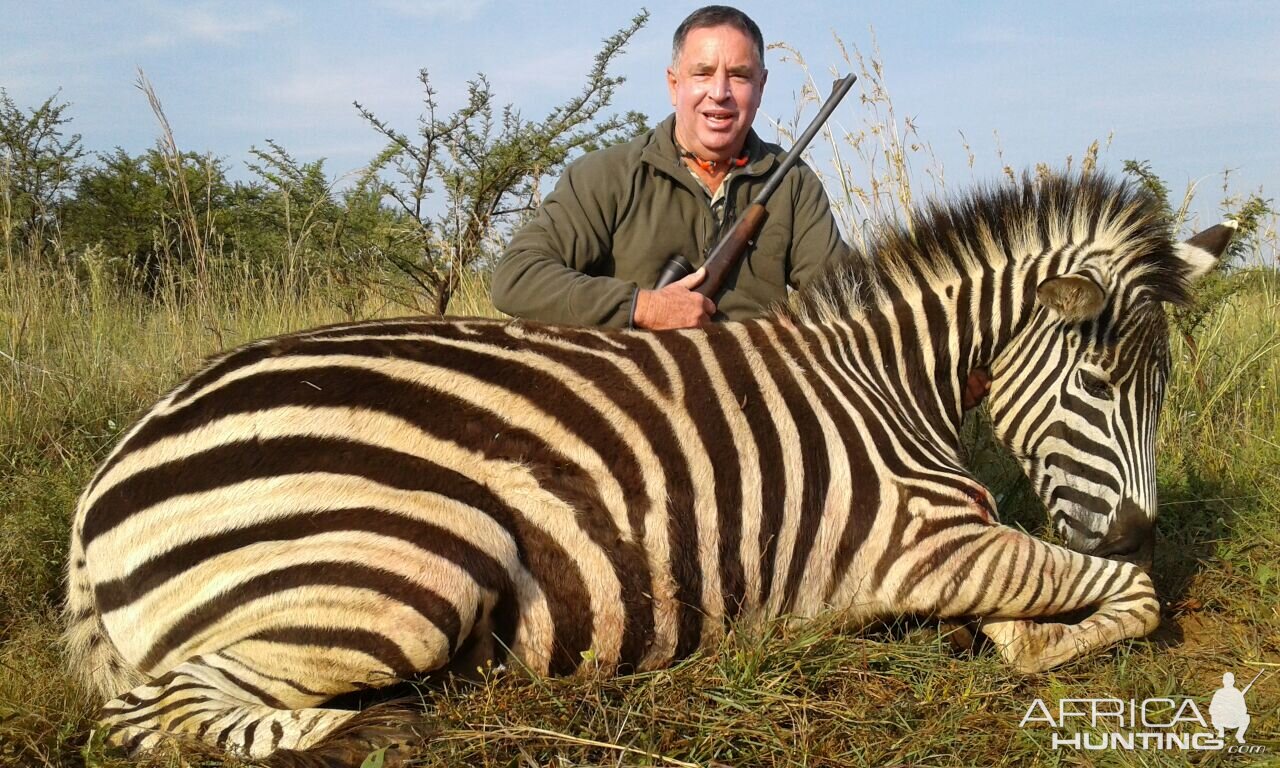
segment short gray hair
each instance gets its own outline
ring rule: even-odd
[[[729,26],[737,29],[752,39],[757,50],[760,66],[764,66],[764,45],[762,33],[757,24],[743,12],[733,7],[720,5],[708,5],[694,11],[678,26],[673,36],[672,63],[677,61],[689,32],[695,29],[723,26]]]

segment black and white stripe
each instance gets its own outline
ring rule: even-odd
[[[1155,627],[1159,610],[1149,578],[1137,567],[1044,544],[996,523],[993,500],[961,464],[957,432],[971,375],[988,371],[995,430],[1023,461],[1062,530],[1082,549],[1132,536],[1114,531],[1154,514],[1153,433],[1168,364],[1162,302],[1185,299],[1188,282],[1212,262],[1203,246],[1174,246],[1151,201],[1107,181],[1055,179],[989,192],[922,214],[907,231],[885,233],[871,255],[836,264],[796,305],[762,319],[682,332],[619,332],[476,320],[395,320],[334,326],[256,342],[218,358],[151,408],[108,459],[82,497],[73,529],[68,615],[73,662],[109,698],[103,716],[115,742],[145,749],[164,733],[186,733],[252,756],[312,747],[348,723],[353,713],[321,707],[332,696],[441,669],[469,670],[512,653],[533,670],[569,675],[588,664],[616,670],[658,668],[721,636],[730,622],[840,610],[859,620],[907,613],[987,617],[986,630],[1020,669],[1040,669]],[[1019,621],[1092,605],[1098,610],[1078,626]]]

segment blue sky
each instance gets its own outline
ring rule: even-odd
[[[486,72],[501,102],[512,102],[531,118],[576,92],[601,40],[625,24],[641,5],[563,0],[536,4],[477,0],[377,0],[365,3],[194,2],[0,2],[0,84],[19,105],[34,106],[58,89],[88,149],[140,151],[152,145],[158,132],[144,97],[134,86],[138,66],[151,78],[182,148],[219,155],[241,179],[249,147],[274,139],[304,161],[326,156],[330,173],[354,171],[382,146],[351,105],[356,99],[402,130],[411,129],[422,104],[416,71],[428,67],[444,108],[460,105],[467,78]],[[1019,169],[1080,156],[1091,141],[1114,136],[1101,165],[1118,171],[1125,159],[1143,159],[1176,188],[1200,179],[1198,214],[1213,219],[1223,169],[1232,169],[1233,189],[1280,197],[1280,3],[1247,0],[1144,2],[789,2],[742,2],[741,6],[761,24],[767,42],[787,41],[820,72],[840,61],[833,34],[868,52],[874,32],[898,115],[910,117],[943,163],[949,189],[999,174],[995,130],[1007,164]],[[638,109],[656,121],[670,112],[663,80],[672,30],[696,4],[648,1],[651,19],[630,46],[618,71],[628,77],[615,102],[618,109]],[[757,128],[771,139],[765,117],[791,114],[800,72],[774,52],[767,54],[770,78]],[[851,127],[857,120],[858,102],[850,98],[834,118]],[[971,172],[959,133],[966,135],[977,160]]]

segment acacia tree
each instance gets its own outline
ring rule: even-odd
[[[384,256],[416,286],[415,295],[402,303],[444,315],[465,271],[478,268],[496,251],[501,227],[532,211],[538,202],[538,182],[547,175],[558,173],[575,154],[630,138],[646,129],[644,116],[636,112],[603,116],[623,78],[608,71],[629,40],[649,19],[644,11],[604,42],[580,94],[557,106],[543,119],[529,122],[510,104],[498,109],[489,82],[483,74],[468,83],[468,103],[447,117],[438,116],[438,103],[426,69],[418,72],[424,91],[424,108],[414,137],[397,131],[357,102],[355,106],[372,128],[388,140],[387,148],[372,162],[369,172],[398,211],[404,223],[400,233],[408,249],[389,248]],[[444,200],[432,199],[438,187],[443,191]]]
[[[1271,200],[1256,193],[1243,196],[1230,194],[1221,203],[1223,218],[1235,222],[1237,231],[1221,260],[1221,267],[1198,283],[1190,305],[1174,308],[1171,313],[1175,329],[1182,337],[1193,359],[1200,355],[1196,334],[1207,320],[1222,307],[1250,281],[1249,271],[1242,268],[1244,255],[1256,245],[1260,230],[1266,217],[1274,213]],[[1191,199],[1190,189],[1176,212],[1171,205],[1168,184],[1152,170],[1149,161],[1126,160],[1124,164],[1124,173],[1132,177],[1158,201],[1172,229],[1180,229],[1186,219]],[[1197,384],[1202,390],[1206,386],[1198,365],[1194,366],[1197,372]],[[1224,177],[1224,195],[1226,190],[1228,172]]]
[[[333,196],[333,187],[324,170],[324,158],[305,163],[297,160],[279,143],[268,139],[266,151],[255,147],[250,150],[257,162],[248,162],[248,168],[266,183],[266,196],[259,205],[259,212],[270,224],[263,229],[283,234],[289,264],[296,264],[304,254],[313,250],[334,250],[341,230],[342,209]]]
[[[82,252],[96,245],[112,257],[121,259],[153,281],[160,271],[158,247],[163,240],[163,217],[167,207],[167,192],[162,175],[155,167],[155,161],[144,154],[133,156],[120,147],[111,153],[98,155],[97,161],[79,174],[73,198],[65,205],[63,228],[64,241],[71,250]]]
[[[209,233],[220,232],[230,215],[235,188],[227,179],[224,165],[220,160],[188,151],[168,159],[158,147],[134,156],[121,148],[97,156],[96,162],[78,171],[73,193],[62,205],[62,232],[68,251],[81,253],[98,244],[106,254],[122,260],[145,279],[146,289],[154,290],[167,269],[192,264],[197,257],[191,239],[183,233],[183,221],[194,216],[175,193],[171,167],[176,167],[191,198],[201,202],[202,227]]]
[[[247,165],[263,182],[245,187],[246,196],[252,200],[237,222],[251,225],[241,230],[257,237],[253,242],[237,233],[236,245],[258,254],[284,253],[288,267],[336,263],[340,260],[350,266],[364,267],[372,252],[385,254],[390,245],[383,236],[386,230],[395,230],[403,217],[384,205],[381,185],[376,178],[366,175],[339,192],[343,177],[331,179],[325,174],[323,158],[309,162],[299,161],[277,142],[267,139],[267,149],[251,148],[255,161]]]
[[[79,134],[65,135],[65,127],[72,119],[63,115],[69,103],[58,103],[56,93],[37,107],[25,112],[17,106],[4,89],[0,87],[0,227],[6,250],[11,253],[15,243],[34,259],[43,257],[48,235],[56,229],[58,204],[73,182],[77,164],[84,154]]]

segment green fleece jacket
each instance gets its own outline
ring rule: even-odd
[[[508,314],[549,323],[629,327],[638,288],[652,288],[666,260],[680,253],[698,267],[717,237],[719,225],[706,192],[682,163],[673,136],[674,114],[652,130],[626,143],[591,152],[569,166],[533,218],[515,233],[492,276],[492,299],[496,308]],[[800,162],[789,172],[766,206],[768,218],[753,245],[716,298],[718,320],[760,316],[774,303],[786,300],[787,285],[801,287],[814,277],[828,257],[846,251],[821,182],[809,167]],[[748,164],[727,178],[725,217],[732,222],[750,203],[784,153],[779,146],[762,142],[753,129],[745,142]]]

